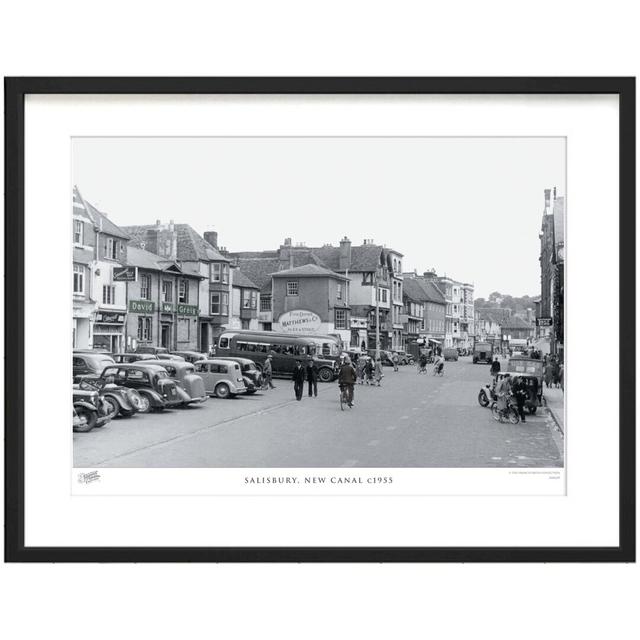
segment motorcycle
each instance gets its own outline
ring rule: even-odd
[[[108,423],[113,416],[113,406],[107,401],[102,400],[97,391],[93,390],[77,389],[73,389],[73,408],[74,412],[73,431],[84,432],[90,431],[95,427],[101,427]]]

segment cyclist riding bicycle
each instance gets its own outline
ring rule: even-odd
[[[357,380],[356,368],[352,365],[351,361],[347,356],[340,368],[338,381],[341,392],[345,392],[347,403],[349,407],[353,407],[354,390],[354,386]]]

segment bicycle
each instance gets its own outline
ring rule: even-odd
[[[353,404],[349,402],[348,397],[348,390],[346,385],[339,385],[340,393],[340,405],[341,411],[345,411],[344,410],[345,405],[352,409]]]
[[[520,421],[520,417],[518,412],[511,399],[507,396],[506,401],[506,405],[505,409],[498,409],[498,402],[494,402],[492,406],[492,417],[498,422],[502,423],[506,417],[511,424],[518,424]]]

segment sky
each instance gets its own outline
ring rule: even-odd
[[[272,138],[202,138],[74,138],[72,145],[73,180],[84,198],[109,215],[117,225],[154,224],[156,220],[190,224],[197,232],[218,231],[218,243],[231,251],[275,250],[287,238],[307,246],[336,245],[345,234],[355,246],[367,238],[403,253],[403,271],[435,269],[439,274],[475,284],[475,297],[487,297],[493,290],[512,295],[539,295],[539,234],[544,206],[544,189],[556,187],[558,195],[565,195],[565,138],[419,138]]]

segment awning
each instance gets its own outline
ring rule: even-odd
[[[441,344],[441,342],[432,338],[429,338],[428,341],[435,344]]]

